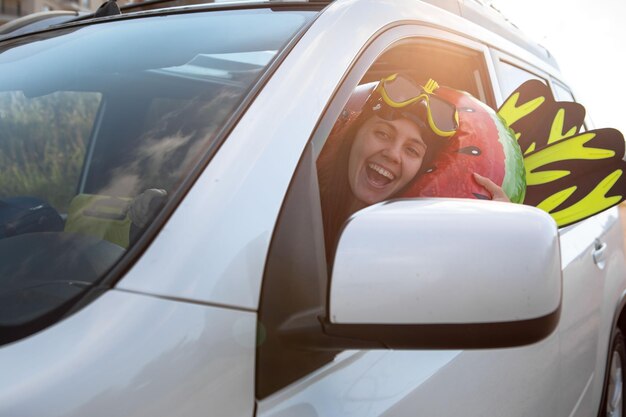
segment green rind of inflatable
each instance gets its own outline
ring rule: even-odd
[[[496,117],[500,120],[494,120],[494,124],[498,127],[498,139],[503,149],[505,156],[505,173],[502,185],[503,190],[512,202],[517,203],[522,203],[524,199],[526,190],[526,174],[524,164],[523,156],[514,133],[508,126],[502,117],[494,113],[490,113],[492,117]]]

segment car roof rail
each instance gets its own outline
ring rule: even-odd
[[[199,5],[201,4],[219,7],[220,6],[224,7],[250,4],[287,3],[291,3],[300,4],[305,3],[328,4],[335,0],[221,0],[146,0],[127,4],[120,7],[122,13],[126,13],[149,10],[173,6],[180,6]]]

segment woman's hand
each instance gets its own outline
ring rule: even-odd
[[[479,173],[474,173],[474,178],[477,183],[485,188],[491,195],[493,201],[497,201],[510,202],[510,200],[501,187],[497,185],[489,179],[478,174]]]

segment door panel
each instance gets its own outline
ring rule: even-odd
[[[522,348],[475,351],[374,351],[344,352],[332,363],[285,389],[259,402],[258,413],[259,417],[334,416],[350,417],[399,416],[487,416],[504,415],[508,417],[537,416],[557,416],[557,404],[554,389],[557,384],[557,361],[558,349],[557,336],[554,334],[542,342]],[[305,409],[311,414],[298,414]]]
[[[560,406],[562,415],[585,416],[597,413],[604,372],[604,358],[610,330],[606,325],[612,322],[613,307],[608,311],[602,307],[608,305],[614,306],[616,300],[609,303],[605,299],[605,286],[607,282],[613,282],[620,278],[615,276],[614,266],[607,267],[607,260],[611,265],[623,258],[620,238],[617,243],[614,234],[620,235],[619,221],[614,208],[577,224],[561,230],[561,248],[563,263],[563,303],[561,309],[561,320],[558,328],[561,346]],[[596,262],[593,255],[602,249],[605,264],[596,254]]]

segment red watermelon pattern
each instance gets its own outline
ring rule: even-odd
[[[490,199],[490,193],[474,181],[473,173],[477,173],[490,179],[502,188],[512,202],[523,202],[526,187],[523,157],[514,134],[493,110],[468,93],[441,86],[435,93],[457,106],[459,117],[459,129],[424,173],[411,183],[401,197],[444,197]]]

